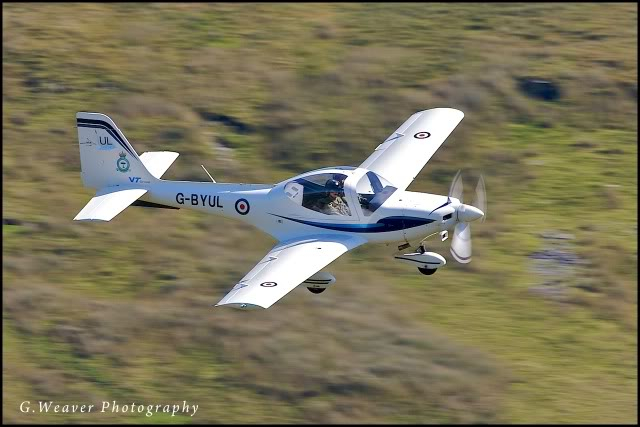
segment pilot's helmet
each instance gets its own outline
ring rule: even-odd
[[[328,192],[335,192],[339,194],[343,194],[343,190],[342,187],[338,181],[334,179],[330,179],[326,181],[325,188]]]

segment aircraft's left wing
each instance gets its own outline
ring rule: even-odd
[[[330,235],[321,235],[302,239],[294,239],[279,243],[237,284],[233,288],[216,306],[228,305],[238,308],[268,308],[296,287],[301,283],[346,252],[366,242],[365,238],[359,237],[338,236]]]

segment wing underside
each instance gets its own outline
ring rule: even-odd
[[[354,237],[330,236],[314,236],[279,243],[237,284],[233,288],[216,306],[228,305],[233,307],[246,309],[259,308],[268,308],[308,278],[349,250],[354,248],[365,242],[364,238]]]
[[[436,108],[415,113],[408,119],[358,167],[371,170],[390,181],[394,186],[401,190],[405,190],[429,160],[465,116],[461,111],[450,108]]]

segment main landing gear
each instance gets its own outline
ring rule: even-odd
[[[437,270],[437,268],[433,269],[432,268],[428,268],[418,267],[419,272],[425,275],[433,275]],[[426,251],[426,247],[425,249],[424,244],[420,244],[417,249],[417,253],[424,254]]]
[[[420,273],[426,275],[430,275],[434,274],[436,270],[446,264],[446,260],[440,255],[434,252],[428,252],[423,243],[416,247],[415,251],[411,253],[406,253],[399,255],[395,255],[394,257],[402,262],[412,265],[415,269],[417,267]]]
[[[418,267],[419,272],[425,275],[432,275],[438,270],[436,269],[428,269],[420,267]]]

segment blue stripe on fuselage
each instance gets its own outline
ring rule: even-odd
[[[309,221],[272,214],[272,215],[300,223],[321,228],[339,231],[361,233],[371,233],[390,232],[427,225],[435,220],[415,217],[405,217],[399,216],[383,218],[376,223],[370,224],[350,224],[322,223]]]

